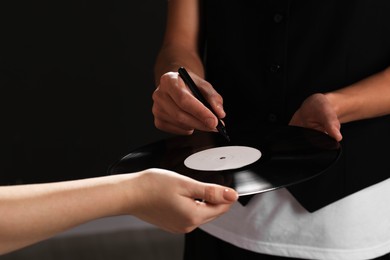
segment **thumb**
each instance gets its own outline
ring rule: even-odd
[[[233,189],[226,187],[214,184],[210,184],[200,183],[195,189],[191,190],[191,197],[202,200],[202,201],[213,204],[224,204],[231,203],[235,202],[238,198],[238,196],[237,192]]]
[[[333,137],[336,141],[340,142],[342,139],[343,138],[339,128],[332,127],[328,132],[329,136]]]
[[[340,131],[341,126],[340,122],[337,117],[333,114],[330,116],[328,121],[325,121],[325,127],[324,125],[325,131],[326,133],[337,141],[339,141],[338,142],[342,140],[342,135]]]

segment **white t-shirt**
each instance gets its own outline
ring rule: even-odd
[[[285,188],[255,196],[245,207],[238,203],[234,204],[229,212],[217,219],[200,227],[205,231],[223,240],[242,248],[259,253],[308,259],[345,260],[359,260],[375,258],[390,252],[390,178],[384,181],[353,194],[312,213],[307,212]]]

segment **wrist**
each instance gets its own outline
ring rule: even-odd
[[[145,189],[143,184],[145,180],[143,179],[147,178],[147,174],[144,170],[140,172],[130,173],[119,175],[117,175],[118,181],[115,186],[115,192],[117,192],[118,196],[119,205],[118,210],[118,214],[123,215],[135,215],[139,209],[142,204],[143,195],[146,195],[141,191]]]
[[[346,96],[342,93],[336,92],[327,92],[329,93],[324,93],[324,95],[335,112],[340,123],[344,123],[349,121],[349,118],[348,120],[350,109],[347,108],[349,107],[354,107],[350,105],[351,100]]]

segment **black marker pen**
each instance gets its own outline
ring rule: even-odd
[[[222,122],[218,117],[216,113],[213,110],[211,106],[204,97],[184,67],[179,67],[178,72],[180,76],[188,87],[189,87],[195,97],[205,106],[218,118],[218,124],[216,128],[220,134],[224,136],[227,141],[231,141],[228,135],[225,127]]]

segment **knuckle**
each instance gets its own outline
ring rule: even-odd
[[[182,233],[189,233],[195,229],[197,227],[195,226],[189,226],[191,227],[187,227],[182,230]]]
[[[160,90],[159,86],[158,88],[155,88],[157,89],[153,91],[152,95],[152,99],[155,103],[159,98]]]
[[[155,123],[160,123],[160,121],[164,121],[164,117],[165,113],[164,112],[161,108],[157,106],[153,106],[152,109],[152,114],[154,118],[154,123],[157,124]]]
[[[214,98],[216,102],[219,103],[223,104],[223,98],[220,94],[215,92],[216,93],[212,94],[213,100]]]
[[[160,108],[155,104],[153,104],[152,109],[152,113],[155,117],[156,116],[160,114]]]
[[[168,95],[169,97],[169,93],[165,92],[160,86],[158,87],[154,90],[152,94],[152,98],[153,102],[158,104],[163,102],[164,98],[165,100]]]
[[[169,127],[166,123],[165,121],[157,119],[155,119],[154,122],[155,127],[160,130],[170,132],[170,128]]]
[[[188,219],[186,227],[184,228],[186,232],[192,231],[194,229],[199,225],[201,224],[200,220],[195,217],[191,217],[193,218]]]
[[[155,119],[154,121],[154,125],[157,127],[155,128],[162,129],[160,130],[164,129],[164,126],[160,120]]]
[[[165,85],[170,84],[170,83],[175,76],[176,73],[172,72],[168,72],[164,74],[160,77],[160,85],[163,86]]]
[[[210,83],[206,81],[206,82],[203,83],[201,87],[202,87],[203,91],[208,97],[213,98],[220,100],[222,99],[222,97],[214,88]]]
[[[209,202],[216,202],[217,198],[217,191],[216,187],[212,186],[207,186],[205,189],[204,195],[204,199]]]
[[[210,103],[211,103],[216,106],[223,106],[223,99],[221,95],[217,93],[214,93],[210,95]]]

